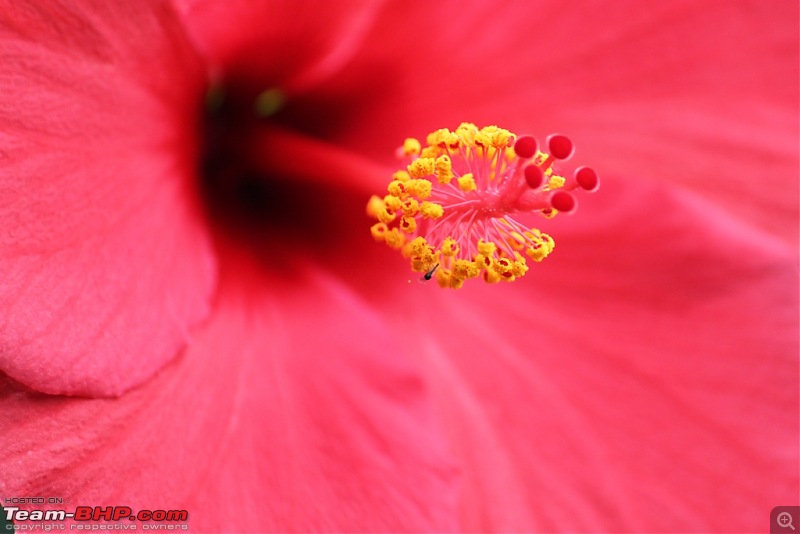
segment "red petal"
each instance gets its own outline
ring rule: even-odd
[[[258,92],[275,87],[292,94],[306,90],[335,74],[346,65],[361,48],[362,42],[383,2],[359,0],[342,0],[332,3],[301,5],[293,1],[257,3],[246,0],[237,0],[225,2],[181,0],[187,26],[212,65],[216,67],[229,79],[255,87]]]
[[[6,466],[0,488],[3,495],[54,495],[69,498],[72,505],[124,504],[137,509],[188,509],[192,531],[416,531],[449,531],[455,529],[455,477],[443,447],[443,438],[432,416],[422,380],[392,345],[386,329],[369,309],[335,282],[301,265],[293,266],[288,278],[271,278],[258,263],[229,249],[217,307],[210,322],[196,335],[185,355],[144,386],[115,400],[75,400],[22,393],[7,393],[0,404],[9,430],[0,441],[0,454]]]
[[[270,175],[321,186],[334,188],[351,193],[356,192],[362,197],[384,188],[388,179],[396,169],[392,167],[382,166],[358,153],[318,139],[279,127],[267,126],[253,131],[248,152],[251,161],[260,168],[269,170]],[[356,214],[344,212],[341,217],[355,217]]]
[[[660,187],[634,186],[607,179],[603,192],[572,218],[551,220],[557,244],[554,254],[513,285],[475,286],[452,294],[428,286],[410,294],[406,286],[382,298],[390,310],[406,310],[410,302],[426,301],[415,313],[395,317],[399,331],[430,333],[408,337],[408,350],[426,366],[464,470],[463,526],[467,531],[750,532],[762,530],[773,505],[798,501],[798,430],[797,335],[798,282],[792,250],[766,234],[747,228],[694,197]]]
[[[0,199],[0,307],[0,366],[11,376],[40,392],[114,396],[147,379],[176,353],[188,337],[187,330],[207,313],[214,268],[194,186],[194,115],[203,86],[199,66],[175,18],[160,2],[95,6],[40,1],[35,9],[6,1],[0,7],[0,44],[5,58],[0,64]]]
[[[346,69],[317,90],[317,101],[337,104],[331,113],[314,117],[318,123],[333,117],[342,124],[322,130],[335,133],[337,141],[383,161],[408,135],[423,136],[440,127],[454,127],[464,120],[507,127],[520,134],[533,133],[541,137],[556,130],[569,134],[576,144],[575,163],[593,166],[601,176],[611,171],[682,183],[741,217],[786,239],[787,243],[798,244],[798,105],[797,2],[741,1],[736,4],[671,0],[644,11],[637,1],[606,3],[521,2],[500,8],[491,3],[442,0],[420,6],[412,2],[393,2],[380,12],[360,49]]]

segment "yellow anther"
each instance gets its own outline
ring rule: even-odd
[[[395,220],[396,216],[394,213],[386,209],[383,209],[377,213],[376,218],[381,222],[387,224]]]
[[[462,191],[467,192],[472,191],[477,189],[477,187],[472,173],[467,173],[462,176],[458,178],[458,183],[459,187]]]
[[[418,199],[423,200],[431,196],[432,190],[432,185],[430,181],[423,179],[418,179],[416,180],[410,180],[407,184],[407,189],[409,193],[417,197]]]
[[[462,288],[464,283],[464,279],[453,275],[450,279],[449,285],[448,287],[452,289],[460,289]]]
[[[419,211],[419,203],[413,198],[407,198],[402,202],[401,207],[402,212],[405,216],[410,217],[416,215]]]
[[[484,256],[491,257],[495,252],[497,247],[495,243],[488,241],[479,240],[477,244],[477,249],[480,254]]]
[[[424,237],[417,237],[410,241],[407,245],[406,252],[408,256],[421,256],[427,253],[432,252],[432,249],[427,242]]]
[[[480,273],[480,269],[476,263],[472,261],[462,259],[458,259],[453,262],[452,272],[453,270],[453,275],[463,279],[468,279],[477,277]]]
[[[428,272],[438,263],[436,257],[433,253],[425,253],[418,256],[411,256],[411,267],[414,272]]]
[[[444,256],[454,256],[459,252],[460,248],[457,242],[451,237],[447,237],[443,242],[441,247],[441,251]]]
[[[422,178],[428,176],[433,175],[435,170],[435,159],[427,157],[423,158],[422,157],[413,161],[412,163],[408,165],[408,173],[414,178]]]
[[[447,142],[450,136],[450,131],[446,128],[441,128],[433,132],[429,133],[425,140],[428,144],[428,146],[445,148],[447,146]]]
[[[423,201],[420,206],[419,211],[424,218],[434,218],[434,219],[442,217],[444,210],[442,206],[431,202]]]
[[[452,270],[445,268],[441,268],[437,270],[436,276],[438,285],[443,288],[460,289],[463,285],[465,278],[457,274]]]
[[[437,146],[429,146],[422,149],[420,156],[422,158],[426,158],[435,159],[441,155],[446,150],[440,148]]]
[[[386,208],[385,201],[376,195],[372,195],[368,202],[366,209],[367,215],[376,219],[377,219],[380,212]]]
[[[434,131],[427,136],[426,140],[429,146],[433,147],[437,147],[441,149],[453,148],[454,149],[459,147],[461,141],[456,133],[452,132],[448,129],[445,128]]]
[[[387,245],[393,249],[401,249],[405,241],[404,235],[399,232],[397,228],[394,228],[385,233],[385,241]]]
[[[446,141],[447,137],[450,133],[449,129],[443,128],[427,134],[426,141],[429,146],[433,146],[446,145]]]
[[[510,274],[513,266],[512,264],[513,262],[507,258],[497,258],[493,263],[492,268],[500,274],[503,275]]]
[[[512,272],[515,277],[520,277],[525,275],[529,269],[526,264],[525,259],[518,255],[517,260],[513,262],[512,268]]]
[[[386,234],[388,231],[388,226],[384,223],[379,222],[371,226],[370,230],[373,237],[376,241],[380,242],[384,242],[386,239]]]
[[[475,264],[479,266],[482,269],[486,269],[492,267],[493,259],[489,256],[481,254],[477,254],[474,259]]]
[[[475,136],[479,131],[475,124],[464,122],[466,123],[461,123],[455,132],[466,144],[473,145],[474,143]]]
[[[435,161],[435,174],[438,182],[442,184],[447,184],[453,179],[452,164],[451,159],[446,155],[441,155]]]
[[[453,149],[458,149],[462,143],[460,137],[454,132],[449,132],[445,140],[444,140],[448,148]]]
[[[414,156],[418,155],[421,149],[421,144],[417,139],[413,138],[408,138],[404,141],[403,148],[403,154],[406,156]]]
[[[412,271],[417,272],[428,272],[428,264],[427,258],[419,256],[412,256],[411,259],[411,267]]]
[[[547,234],[541,232],[540,237],[534,240],[537,244],[527,248],[525,252],[530,257],[537,262],[541,261],[551,253],[555,245],[554,240]]]
[[[408,181],[404,182],[397,180],[393,180],[387,187],[388,192],[392,195],[402,199],[407,196],[407,187]]]
[[[547,190],[557,189],[563,187],[565,183],[565,178],[557,175],[552,175],[549,179],[548,183],[546,187]]]
[[[402,207],[402,201],[397,197],[393,195],[387,195],[383,197],[384,207],[391,211],[399,211]]]
[[[416,219],[413,217],[407,216],[402,217],[399,225],[402,230],[407,233],[412,233],[416,230],[417,226]]]
[[[484,148],[488,148],[492,146],[492,142],[491,137],[482,131],[480,131],[474,135],[474,144]]]
[[[437,282],[440,287],[445,288],[450,287],[450,283],[452,276],[450,269],[440,268],[436,271],[435,275]]]
[[[528,247],[525,252],[532,259],[537,262],[542,261],[548,254],[546,248],[541,245],[538,245],[534,247]]]
[[[514,136],[510,131],[494,126],[487,126],[482,128],[480,132],[489,142],[487,146],[491,146],[495,148],[503,148],[507,147],[509,142]]]
[[[398,170],[393,174],[392,178],[397,181],[404,182],[410,179],[410,176],[407,171],[402,170]]]
[[[488,283],[491,284],[499,282],[502,278],[500,274],[493,269],[489,268],[484,271],[483,276],[484,280]]]

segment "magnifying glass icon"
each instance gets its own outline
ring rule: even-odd
[[[777,516],[776,520],[779,526],[783,528],[790,527],[794,532],[795,528],[792,523],[792,517],[790,513],[786,512],[782,512]]]

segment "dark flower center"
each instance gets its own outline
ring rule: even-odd
[[[199,167],[202,193],[213,229],[251,248],[277,250],[296,255],[336,255],[335,244],[341,237],[341,228],[331,229],[330,221],[342,218],[342,206],[352,206],[352,213],[363,213],[363,199],[343,189],[294,175],[289,171],[274,168],[269,162],[285,157],[303,157],[303,154],[282,154],[264,140],[270,136],[279,136],[281,132],[290,132],[311,138],[324,139],[335,135],[336,114],[318,115],[316,122],[309,119],[320,107],[313,98],[287,102],[279,91],[255,92],[241,89],[235,84],[215,85],[208,90],[202,111],[203,116]],[[353,233],[361,231],[354,226]]]

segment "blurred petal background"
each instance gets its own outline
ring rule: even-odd
[[[16,309],[0,329],[5,378],[1,399],[9,430],[0,441],[0,496],[62,495],[77,504],[189,509],[191,529],[199,531],[424,531],[743,532],[764,530],[772,506],[798,503],[798,8],[796,2],[669,2],[651,5],[634,2],[421,3],[189,2],[176,7],[149,1],[139,16],[86,2],[68,10],[60,2],[3,10],[4,93],[17,96],[4,104],[0,219],[8,229],[0,269],[17,274],[2,285],[3,308]],[[369,194],[381,192],[395,167],[393,152],[403,139],[466,120],[538,135],[566,133],[577,143],[575,162],[596,167],[604,182],[598,194],[581,198],[578,212],[541,225],[557,240],[554,254],[517,283],[445,291],[413,279],[401,257],[371,240],[363,209]],[[61,268],[77,273],[98,245],[84,238],[71,245],[65,220],[103,243],[123,243],[127,262],[93,262],[101,276],[57,278]],[[120,224],[90,195],[101,179],[114,191],[138,191]],[[206,90],[203,68],[225,99],[216,118],[192,116]],[[130,314],[107,343],[96,342],[105,318]],[[53,139],[73,138],[82,130],[104,134],[59,152]],[[120,372],[112,387],[104,381],[109,369],[134,369],[139,361],[150,363],[142,373]],[[59,348],[56,333],[73,331],[73,324],[101,325],[77,330],[74,342]],[[263,117],[252,112],[264,90],[275,101]],[[140,241],[117,229],[144,225],[154,230]],[[113,395],[144,382],[118,397],[89,399],[40,394]],[[44,146],[52,156],[45,166],[29,164]],[[84,294],[88,304],[70,310],[70,293]],[[186,348],[149,381],[181,342]],[[114,93],[128,98],[102,100],[108,78]],[[71,58],[62,71],[44,71],[44,66]],[[50,266],[30,284],[36,261]],[[66,296],[48,303],[51,285]],[[61,231],[53,249],[42,236]],[[143,272],[142,290],[128,290]],[[64,183],[76,193],[59,198]],[[158,229],[174,228],[172,242]]]

